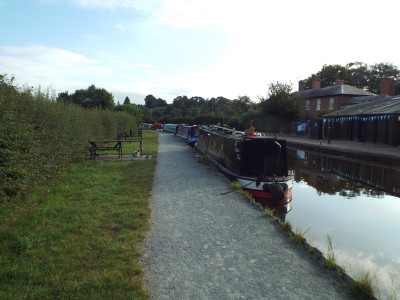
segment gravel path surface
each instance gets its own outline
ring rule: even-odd
[[[263,209],[253,206],[241,196],[233,193],[220,195],[230,189],[224,176],[199,163],[193,150],[178,140],[176,136],[160,133],[159,140],[158,164],[156,170],[152,203],[151,230],[143,246],[145,254],[142,261],[146,274],[146,284],[153,299],[347,299],[345,292],[339,287],[341,283],[334,271],[327,271],[307,255],[305,251],[294,245],[284,236],[270,220],[263,216]]]

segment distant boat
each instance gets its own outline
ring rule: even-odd
[[[214,126],[209,129],[203,128],[199,128],[198,140],[195,146],[196,150],[209,157],[212,162],[227,176],[232,180],[236,180],[240,183],[241,187],[255,197],[269,200],[279,203],[287,203],[291,201],[293,175],[288,173],[286,146],[286,140],[261,136],[248,136],[241,132],[223,127]]]
[[[154,128],[154,124],[146,123],[141,123],[139,129],[144,130],[153,130]]]
[[[177,130],[178,124],[164,124],[162,130],[165,132],[173,133],[177,133]]]
[[[178,136],[181,138],[187,143],[192,146],[197,142],[198,138],[198,132],[200,127],[199,125],[195,125],[191,126],[183,125],[178,128],[177,135]]]

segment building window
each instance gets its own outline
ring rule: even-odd
[[[310,109],[310,100],[306,100],[306,111],[309,111]]]
[[[329,110],[333,110],[334,104],[334,98],[330,98],[329,105]]]
[[[316,107],[316,111],[319,111],[320,110],[321,100],[322,99],[317,99]]]

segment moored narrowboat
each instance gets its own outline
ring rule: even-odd
[[[198,138],[198,133],[200,126],[196,125],[190,126],[183,125],[178,128],[177,136],[183,139],[183,141],[187,143],[191,146],[192,146],[197,142]]]
[[[177,133],[177,129],[178,125],[176,124],[165,124],[164,123],[162,131],[163,130],[165,132],[173,133]]]
[[[161,131],[163,128],[163,124],[159,123],[154,123],[153,128],[154,130]]]
[[[146,123],[141,123],[139,129],[144,130],[153,130],[154,128],[154,124]]]
[[[289,173],[287,163],[286,140],[262,136],[249,136],[231,129],[220,127],[210,127],[209,129],[203,128],[199,128],[198,140],[195,147],[201,153],[208,156],[213,163],[227,176],[233,180],[237,180],[245,190],[255,197],[259,198],[268,199],[277,203],[287,203],[291,201],[293,175]]]

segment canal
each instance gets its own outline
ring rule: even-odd
[[[385,298],[391,294],[390,287],[400,287],[400,168],[393,166],[383,166],[377,163],[328,155],[296,149],[288,148],[289,169],[294,173],[294,179],[290,208],[284,218],[292,224],[293,230],[297,227],[307,231],[306,236],[309,243],[326,254],[328,249],[327,237],[331,238],[336,261],[340,266],[344,267],[347,273],[355,279],[366,272],[375,277],[380,294]]]

